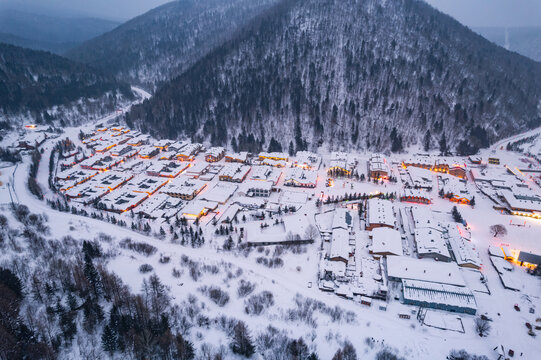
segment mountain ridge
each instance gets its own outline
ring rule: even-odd
[[[158,84],[177,76],[201,57],[224,41],[237,29],[254,16],[278,0],[182,0],[168,3],[158,7],[127,22],[110,32],[93,39],[70,51],[66,54],[70,59],[85,63],[113,74],[125,81],[145,85],[150,88],[156,88]]]
[[[54,106],[70,105],[82,98],[87,99],[100,98],[108,94],[129,98],[133,95],[128,85],[117,81],[104,74],[85,65],[79,64],[49,52],[26,49],[12,45],[0,43],[0,114],[12,116],[27,112],[38,114]]]
[[[485,143],[507,134],[527,129],[540,124],[541,66],[533,61],[501,49],[446,15],[419,1],[409,0],[379,2],[294,0],[281,2],[254,20],[236,37],[214,50],[178,77],[161,88],[151,100],[133,109],[126,120],[156,135],[169,135],[205,138],[207,133],[214,142],[228,144],[250,134],[263,146],[269,144],[271,136],[279,139],[283,149],[295,142],[296,148],[316,147],[333,139],[331,146],[384,150],[391,147],[390,132],[395,127],[406,146],[418,143],[427,129],[431,129],[430,140],[434,143],[446,134],[452,144],[466,138],[473,143]]]

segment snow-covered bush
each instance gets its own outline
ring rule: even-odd
[[[139,271],[142,273],[147,273],[152,271],[153,269],[153,267],[149,264],[143,264],[139,267]]]
[[[462,349],[463,350],[451,350],[449,355],[448,358],[450,360],[486,360],[490,359],[488,357],[483,355],[479,355],[469,354],[466,350]]]
[[[283,260],[280,258],[274,258],[258,257],[256,260],[257,263],[265,266],[271,268],[278,268],[283,266],[284,264]]]
[[[112,237],[111,235],[107,234],[102,232],[98,234],[98,240],[101,242],[111,243],[113,238]]]
[[[131,250],[148,257],[156,253],[157,251],[156,247],[152,246],[152,245],[140,242],[135,242],[131,239],[130,238],[126,238],[119,243],[119,244],[121,248],[127,249]]]
[[[197,282],[202,275],[202,273],[199,268],[198,264],[195,263],[191,263],[189,267],[189,272],[190,276],[193,280]]]
[[[392,350],[388,348],[385,348],[381,350],[376,354],[376,360],[404,360],[404,358],[400,357],[393,352]]]
[[[234,328],[238,321],[238,320],[234,318],[230,318],[224,315],[223,315],[215,319],[216,326],[228,336],[232,336],[234,332]]]
[[[255,284],[245,280],[241,280],[239,286],[237,290],[237,293],[238,297],[245,297],[249,295],[254,291],[256,286]]]
[[[166,264],[170,262],[170,256],[162,254],[160,254],[160,257],[159,262],[162,264]]]
[[[274,305],[274,297],[272,293],[268,291],[264,291],[258,294],[253,295],[244,302],[245,308],[245,312],[250,315],[259,315],[266,309]]]
[[[228,293],[220,288],[216,286],[203,286],[198,289],[202,292],[202,293],[208,297],[215,303],[219,306],[222,307],[226,305],[229,302],[230,298]]]

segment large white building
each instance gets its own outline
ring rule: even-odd
[[[389,228],[385,227],[380,227],[372,230],[369,236],[372,240],[372,243],[368,251],[377,258],[381,256],[385,256],[392,255],[401,256],[403,253],[403,249],[402,240],[400,232],[394,229]]]
[[[396,220],[394,212],[392,201],[375,198],[373,198],[368,200],[367,205],[368,211],[367,209],[366,230],[372,230],[378,227],[384,227],[395,228]]]
[[[449,250],[446,239],[441,229],[426,227],[415,229],[415,243],[418,257],[423,258],[427,257],[447,262],[451,260],[451,256]]]

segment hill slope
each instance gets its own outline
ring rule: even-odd
[[[60,53],[81,43],[111,30],[118,26],[117,22],[102,19],[75,17],[62,17],[47,15],[29,13],[17,10],[7,9],[0,9],[0,33],[2,33],[0,39],[4,42],[19,46],[23,46],[38,50],[45,50],[57,53]]]
[[[256,20],[239,36],[205,57],[182,75],[159,90],[151,100],[131,111],[128,121],[154,133],[164,135],[210,136],[214,141],[224,143],[241,134],[235,141],[246,146],[246,136],[251,133],[260,142],[267,144],[272,134],[286,149],[291,140],[296,140],[297,149],[325,142],[335,147],[353,146],[379,150],[391,147],[390,133],[393,126],[398,129],[396,138],[402,138],[405,146],[417,141],[430,129],[433,143],[444,133],[452,142],[465,137],[473,128],[474,141],[486,144],[485,129],[491,139],[540,124],[541,68],[539,64],[500,48],[421,1],[411,0],[376,1],[293,0],[283,2]]]
[[[56,55],[46,52],[31,50],[5,44],[0,44],[0,113],[11,114],[16,114],[28,111],[41,111],[56,105],[67,105],[81,98],[98,98],[107,93],[116,93],[128,97],[132,96],[131,91],[128,86],[102,74],[84,65],[78,64]]]
[[[213,48],[221,43],[235,31],[277,0],[182,0],[169,3],[154,9],[120,26],[115,30],[87,42],[69,52],[67,57],[116,74],[122,79],[131,83],[154,84],[171,78],[179,74]]]
[[[498,27],[486,27],[473,29],[487,39],[507,49],[528,57],[536,61],[541,62],[541,27],[507,28],[509,29]]]
[[[8,33],[0,33],[0,43],[3,43],[21,47],[35,50],[48,51],[56,54],[60,54],[68,50],[77,45],[77,43],[59,43],[36,40],[28,39],[24,38]]]

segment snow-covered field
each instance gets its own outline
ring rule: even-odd
[[[291,339],[303,338],[311,350],[316,351],[321,359],[331,359],[346,339],[353,344],[360,358],[374,359],[382,349],[387,348],[407,359],[444,359],[453,348],[498,359],[496,347],[514,350],[515,357],[536,360],[541,352],[539,339],[529,335],[525,323],[535,324],[541,310],[541,278],[526,273],[526,268],[507,261],[513,271],[506,274],[520,291],[505,289],[488,251],[489,246],[541,254],[541,219],[508,215],[494,208],[495,203],[480,191],[469,170],[478,167],[492,169],[486,164],[489,157],[498,157],[502,166],[520,169],[524,155],[505,150],[504,145],[481,151],[482,165],[473,165],[466,159],[460,159],[466,166],[468,177],[461,185],[469,195],[475,197],[475,206],[454,203],[438,195],[442,184],[456,180],[449,175],[428,171],[430,205],[401,202],[398,198],[404,189],[406,172],[400,163],[415,154],[386,155],[385,162],[390,176],[397,180],[368,181],[370,154],[349,154],[356,162],[356,177],[333,177],[332,187],[327,187],[328,169],[333,162],[332,154],[322,153],[315,188],[298,188],[284,186],[286,175],[295,157],[290,158],[271,194],[260,209],[250,209],[243,205],[247,198],[243,184],[220,181],[218,175],[204,181],[206,187],[192,200],[184,200],[173,207],[172,218],[147,218],[138,216],[138,209],[162,193],[158,190],[132,209],[122,213],[105,211],[71,198],[68,203],[72,211],[62,212],[51,208],[50,202],[66,202],[63,193],[49,188],[49,157],[59,140],[67,138],[89,155],[92,151],[79,138],[79,132],[96,134],[96,124],[106,127],[115,124],[116,113],[95,123],[75,128],[66,128],[59,137],[47,139],[40,147],[42,155],[36,178],[46,199],[41,201],[28,191],[27,181],[30,165],[29,155],[17,166],[0,166],[0,202],[10,224],[16,223],[7,204],[12,202],[27,205],[31,212],[47,215],[51,238],[60,239],[68,235],[80,241],[96,239],[110,256],[103,262],[107,269],[117,274],[136,293],[140,291],[144,280],[155,273],[168,288],[173,303],[185,308],[197,306],[199,314],[213,320],[223,316],[245,321],[254,340],[270,326],[282,331]],[[413,234],[413,220],[406,216],[412,208],[428,208],[440,225],[455,224],[450,212],[455,205],[467,224],[468,242],[479,256],[480,271],[486,282],[481,282],[479,272],[460,267],[459,274],[475,298],[477,313],[473,315],[428,309],[422,319],[417,316],[420,308],[401,302],[401,282],[387,282],[385,271],[386,260],[375,260],[370,252],[370,232],[366,230],[370,209],[366,209],[367,200],[328,202],[352,194],[371,196],[379,194],[394,194],[392,205],[405,256],[417,260],[416,241]],[[322,280],[322,261],[330,257],[332,215],[335,209],[345,208],[351,218],[347,248],[352,254],[347,259],[350,273],[341,280],[334,275]],[[209,343],[214,350],[221,348],[227,358],[236,358],[229,350],[230,334],[212,322],[194,321],[187,336],[201,357]],[[236,293],[243,280],[255,284],[252,295],[267,291],[272,293],[273,303],[256,316],[248,310],[247,298]],[[370,306],[361,304],[361,296],[348,296],[356,284],[366,290],[389,284],[389,293],[384,300],[374,300]],[[141,161],[148,165],[160,163],[159,158],[139,159],[137,155],[110,170],[122,169],[137,179],[153,178],[168,182],[169,178],[152,177],[140,168],[134,169],[128,165]],[[205,214],[197,221],[184,221],[185,209],[202,199],[207,199]],[[530,175],[517,171],[512,180],[528,187],[532,194],[541,195],[541,190]],[[475,321],[480,314],[492,319],[490,332],[482,338],[477,334]],[[286,246],[255,246],[262,242],[294,240],[295,235],[309,244]],[[228,295],[228,301],[217,303],[210,299],[206,287],[218,287]],[[126,240],[150,245],[156,249],[150,255],[131,250]],[[221,215],[234,206],[239,211],[232,223],[222,223]],[[490,226],[503,223],[508,233],[494,238]],[[230,193],[211,193],[213,188],[222,184],[239,186],[227,188]],[[129,182],[111,191],[109,195],[133,190]],[[190,227],[204,239],[203,243],[193,244]],[[9,267],[12,251],[1,255],[2,266]],[[206,164],[204,152],[195,156],[193,164]],[[437,261],[426,257],[417,261],[429,267]],[[299,316],[311,301],[317,302],[306,315]],[[151,272],[143,273],[139,270],[144,263],[151,266]],[[323,280],[332,287],[326,291],[319,290]],[[321,231],[310,235],[311,224]],[[256,352],[255,358],[274,358]],[[96,216],[81,216],[81,209]],[[65,351],[66,359],[78,357]],[[258,162],[254,160],[250,165],[253,172]],[[14,143],[17,135],[4,139]],[[212,165],[225,166],[225,159]],[[409,319],[398,317],[409,314]]]

